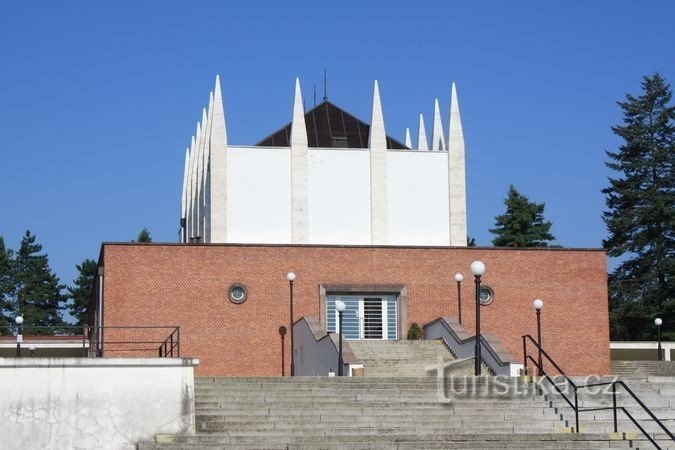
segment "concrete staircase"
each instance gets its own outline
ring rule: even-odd
[[[365,340],[349,340],[349,345],[355,355],[364,366],[364,376],[373,377],[422,377],[426,375],[426,367],[436,365],[440,362],[448,362],[455,359],[441,341],[427,341],[423,340],[409,341]]]
[[[655,376],[666,376],[675,377],[675,362],[669,361],[612,361],[612,374],[618,376],[626,377]]]
[[[409,378],[363,377],[288,377],[284,378],[205,378],[196,380],[196,435],[160,435],[152,442],[138,444],[140,450],[181,449],[253,449],[415,449],[453,448],[469,450],[510,449],[552,449],[652,448],[646,441],[627,441],[601,433],[572,434],[568,423],[537,390],[535,385],[513,378],[507,380],[490,377],[453,377],[438,385],[436,377]]]

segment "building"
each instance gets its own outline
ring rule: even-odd
[[[372,105],[371,125],[367,124],[326,100],[305,113],[298,79],[296,83],[291,122],[253,146],[232,145],[228,141],[219,79],[203,113],[190,147],[186,150],[181,213],[182,242],[227,243],[259,243],[466,246],[466,210],[464,142],[456,90],[453,84],[447,137],[443,129],[438,99],[435,103],[431,147],[428,146],[422,115],[417,148],[413,151],[408,130],[405,145],[386,135],[378,85],[375,81]]]
[[[346,304],[342,334],[347,340],[404,341],[413,322],[424,326],[447,316],[458,319],[466,335],[476,334],[474,288],[469,266],[473,260],[482,260],[487,268],[480,291],[482,327],[502,348],[522,362],[523,334],[537,335],[532,299],[544,299],[543,323],[545,348],[569,374],[610,373],[610,360],[605,253],[598,249],[508,249],[467,247],[464,143],[456,91],[453,84],[448,135],[444,133],[437,100],[430,148],[427,144],[422,117],[417,148],[413,150],[408,130],[404,144],[386,135],[377,81],[374,90],[371,124],[364,123],[326,100],[305,113],[299,84],[296,80],[292,121],[250,148],[228,144],[221,92],[218,79],[186,156],[181,203],[181,244],[103,243],[99,260],[99,275],[92,305],[95,324],[107,326],[180,326],[181,354],[200,358],[199,375],[280,375],[289,371],[291,343],[280,334],[280,327],[291,328],[289,272],[297,274],[293,286],[294,320],[311,317],[320,334],[339,332],[336,308],[338,299]],[[95,344],[104,355],[114,353],[110,331]],[[301,365],[309,343],[294,342],[294,356]],[[454,274],[462,272],[465,282],[458,286]],[[460,315],[459,287],[465,291]],[[348,183],[333,182],[348,177]]]

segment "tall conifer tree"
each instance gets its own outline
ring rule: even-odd
[[[12,251],[6,248],[3,237],[0,235],[0,327],[5,327],[11,323],[11,319],[8,315],[12,308],[12,300],[14,292],[14,285],[12,273]],[[0,334],[10,331],[4,328],[0,328]]]
[[[148,243],[152,242],[152,239],[149,230],[145,227],[144,227],[139,234],[137,238],[136,242],[144,243]]]
[[[71,315],[76,319],[75,325],[83,325],[87,324],[89,303],[97,272],[97,262],[86,258],[82,263],[76,266],[79,272],[78,278],[72,282],[74,286],[68,287],[68,295],[72,302],[69,306]]]
[[[496,236],[493,240],[493,245],[501,247],[549,247],[549,241],[556,239],[550,232],[552,223],[545,220],[543,213],[545,207],[544,203],[539,204],[534,202],[530,202],[528,198],[520,193],[511,184],[507,197],[504,202],[506,206],[506,212],[496,217],[496,226],[488,231]]]
[[[612,311],[612,338],[617,339],[653,339],[656,333],[653,321],[655,316],[661,316],[671,329],[664,328],[666,335],[675,338],[674,295],[675,291],[675,108],[670,103],[672,95],[670,87],[659,74],[643,77],[641,96],[626,95],[626,100],[617,103],[623,112],[623,124],[611,128],[623,141],[616,152],[606,151],[610,161],[605,164],[617,175],[609,178],[609,187],[604,189],[607,208],[603,215],[610,236],[602,243],[610,256],[624,258],[610,276],[610,303]]]
[[[15,291],[13,309],[13,315],[23,314],[24,320],[24,326],[56,326],[63,325],[61,314],[62,304],[67,298],[61,293],[65,286],[59,283],[58,277],[54,274],[49,266],[48,256],[40,253],[42,249],[41,245],[35,243],[36,237],[27,230],[12,263]]]

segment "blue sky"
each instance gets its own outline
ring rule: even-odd
[[[328,98],[363,119],[369,120],[373,79],[379,79],[387,133],[403,141],[405,127],[411,127],[415,141],[417,114],[424,113],[429,131],[434,98],[438,96],[446,117],[451,81],[457,81],[467,147],[468,229],[479,245],[490,245],[494,217],[504,211],[503,200],[510,183],[533,200],[546,203],[546,213],[559,244],[571,247],[599,247],[607,232],[600,217],[605,203],[600,191],[607,183],[604,149],[614,149],[619,142],[609,128],[622,119],[616,103],[627,92],[638,93],[641,76],[657,71],[675,83],[675,1],[603,1],[515,2],[493,1],[383,2],[185,2],[153,1],[77,2],[0,2],[0,168],[0,233],[14,249],[27,228],[36,233],[61,280],[68,283],[76,276],[75,265],[86,258],[97,258],[101,241],[129,241],[146,225],[156,241],[177,241],[184,152],[218,72],[221,76],[230,143],[251,145],[290,120],[294,78],[299,76],[309,106],[315,82],[320,96],[324,66],[328,71]]]

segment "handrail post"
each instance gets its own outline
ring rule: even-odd
[[[181,358],[180,357],[180,327],[178,327],[176,328],[177,338],[177,357]]]
[[[616,384],[612,382],[613,409],[613,418],[614,432],[616,433],[618,432],[617,419],[617,412],[616,391]]]
[[[170,356],[173,357],[173,333],[171,333],[170,338]]]
[[[576,387],[574,389],[575,405],[575,409],[574,407],[575,413],[575,414],[576,433],[580,433],[579,426],[579,414],[578,399],[578,395]]]

